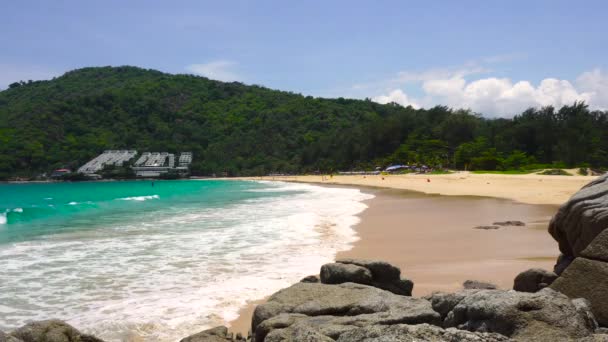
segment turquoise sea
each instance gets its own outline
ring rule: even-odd
[[[358,190],[276,182],[192,180],[188,181],[154,181],[0,184],[0,330],[10,330],[32,320],[59,318],[110,341],[132,340],[142,338],[147,341],[173,341],[211,326],[226,323],[235,318],[239,309],[249,300],[262,298],[310,274],[317,273],[319,266],[332,259],[338,251],[348,249],[356,237],[352,228],[358,221],[357,214],[366,208],[363,201],[371,196]]]

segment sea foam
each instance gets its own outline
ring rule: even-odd
[[[0,330],[6,330],[22,325],[27,321],[61,317],[80,329],[109,341],[137,339],[160,341],[174,341],[212,326],[224,324],[237,317],[239,309],[250,300],[263,298],[297,281],[307,275],[317,273],[321,265],[334,259],[336,253],[350,248],[357,237],[352,227],[359,221],[356,215],[367,207],[362,201],[374,197],[354,189],[330,188],[301,184],[272,182],[263,184],[263,191],[283,193],[276,196],[270,194],[226,204],[220,207],[180,207],[165,211],[136,212],[128,221],[123,220],[100,228],[54,235],[41,239],[0,246],[0,280]]]
[[[152,199],[158,199],[160,198],[159,195],[150,195],[148,196],[135,196],[131,197],[119,198],[119,200],[132,201],[144,201]]]

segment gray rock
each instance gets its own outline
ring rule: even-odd
[[[599,234],[581,253],[581,256],[590,259],[606,262],[608,262],[608,228]]]
[[[374,325],[353,329],[344,333],[338,338],[337,342],[356,342],[360,341],[371,342],[410,342],[433,341],[458,342],[492,342],[509,341],[509,339],[503,335],[492,333],[483,333],[458,330],[453,328],[443,329],[439,327],[427,324],[412,325],[398,324],[389,326],[381,325]]]
[[[208,329],[193,335],[187,337],[180,340],[180,342],[221,342],[232,341],[232,338],[228,335],[228,331],[227,327],[223,326],[219,326],[214,328]]]
[[[514,284],[513,289],[517,291],[524,292],[536,292],[552,284],[554,280],[558,277],[555,273],[543,269],[537,268],[532,268],[518,274],[514,280]]]
[[[493,284],[486,282],[479,281],[473,280],[466,280],[463,284],[463,288],[466,289],[497,289],[497,286]]]
[[[316,283],[320,282],[320,280],[318,276],[314,275],[309,275],[300,280],[300,282],[309,283]]]
[[[592,310],[598,322],[603,326],[608,326],[608,263],[582,258],[576,258],[561,275],[558,279],[556,279],[550,287],[555,290],[563,293],[572,298],[586,298],[591,304]]]
[[[578,257],[583,250],[604,230],[608,227],[608,173],[587,184],[569,199],[566,203],[561,206],[556,214],[552,219],[549,226],[549,232],[559,244],[560,251],[567,256],[571,256]]]
[[[523,222],[521,221],[502,221],[498,222],[493,222],[493,225],[502,226],[523,226],[527,225]]]
[[[401,270],[398,268],[386,262],[371,260],[349,259],[341,259],[336,261],[336,263],[350,265],[354,265],[368,269],[372,275],[372,280],[370,285],[386,290],[399,295],[407,296],[411,296],[414,284],[411,280],[401,278]]]
[[[577,340],[577,342],[608,342],[608,335],[604,334],[599,334],[597,333],[587,337]]]
[[[576,339],[591,335],[595,329],[595,323],[589,321],[589,317],[593,317],[588,307],[585,309],[580,302],[574,303],[566,296],[547,288],[535,293],[495,290],[465,290],[458,293],[450,294],[436,293],[430,296],[433,307],[442,316],[444,328],[451,327],[469,331],[498,333],[508,337],[524,341],[548,341],[553,340]]]
[[[272,295],[267,302],[256,307],[252,321],[252,330],[257,342],[263,342],[265,337],[275,330],[304,326],[308,327],[302,330],[308,333],[310,329],[335,339],[343,332],[358,327],[377,324],[417,324],[421,323],[440,324],[440,315],[433,310],[429,301],[422,299],[402,296],[370,286],[352,283],[345,283],[337,285],[331,285],[316,283],[298,283]],[[292,331],[288,330],[272,336],[292,336]]]
[[[318,329],[314,327],[305,320],[309,317],[301,314],[280,314],[261,323],[258,327],[256,333],[256,341],[274,342],[281,341],[334,341],[333,339],[321,333]],[[317,321],[322,317],[321,316],[313,318]]]
[[[367,268],[351,264],[333,263],[322,265],[320,272],[320,279],[323,284],[339,284],[348,282],[352,282],[362,284],[372,284],[372,273]]]
[[[79,331],[70,325],[60,320],[48,320],[29,323],[22,327],[12,332],[10,335],[24,342],[103,342],[102,340],[93,336],[80,333]]]
[[[4,333],[5,332],[0,331],[0,342],[23,342],[23,341],[12,336]]]
[[[554,266],[554,271],[557,275],[561,275],[562,273],[570,264],[575,258],[573,256],[569,256],[565,255],[563,253],[559,255],[555,265]]]
[[[337,263],[346,264],[351,264],[367,268],[371,271],[373,279],[380,282],[383,281],[387,281],[388,282],[398,280],[400,279],[401,271],[399,268],[392,265],[386,262],[382,261],[371,260],[355,259],[345,259],[336,260]]]

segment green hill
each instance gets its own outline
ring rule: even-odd
[[[591,111],[581,102],[557,110],[553,108],[531,109],[511,120],[501,119],[488,120],[467,111],[437,107],[426,110],[417,110],[392,104],[381,105],[368,100],[323,99],[238,83],[226,83],[190,75],[175,75],[132,67],[100,67],[75,70],[49,81],[15,83],[0,93],[0,177],[29,176],[61,167],[76,168],[106,149],[134,148],[140,151],[194,152],[193,174],[202,175],[224,172],[234,175],[259,175],[271,172],[303,172],[315,170],[333,170],[382,165],[393,162],[414,162],[438,165],[487,169],[506,168],[523,164],[560,162],[571,166],[585,163],[596,166],[608,165],[608,116],[606,112]]]

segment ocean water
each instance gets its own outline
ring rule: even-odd
[[[336,252],[350,248],[356,237],[352,228],[358,221],[356,215],[366,208],[363,201],[372,197],[355,189],[321,187],[312,185],[275,182],[225,181],[155,181],[24,184],[0,184],[0,330],[9,330],[31,321],[52,318],[64,319],[82,331],[95,334],[110,341],[138,340],[153,341],[174,341],[209,327],[225,323],[237,317],[238,310],[249,300],[262,298],[309,275],[318,273],[320,265],[333,259]]]

